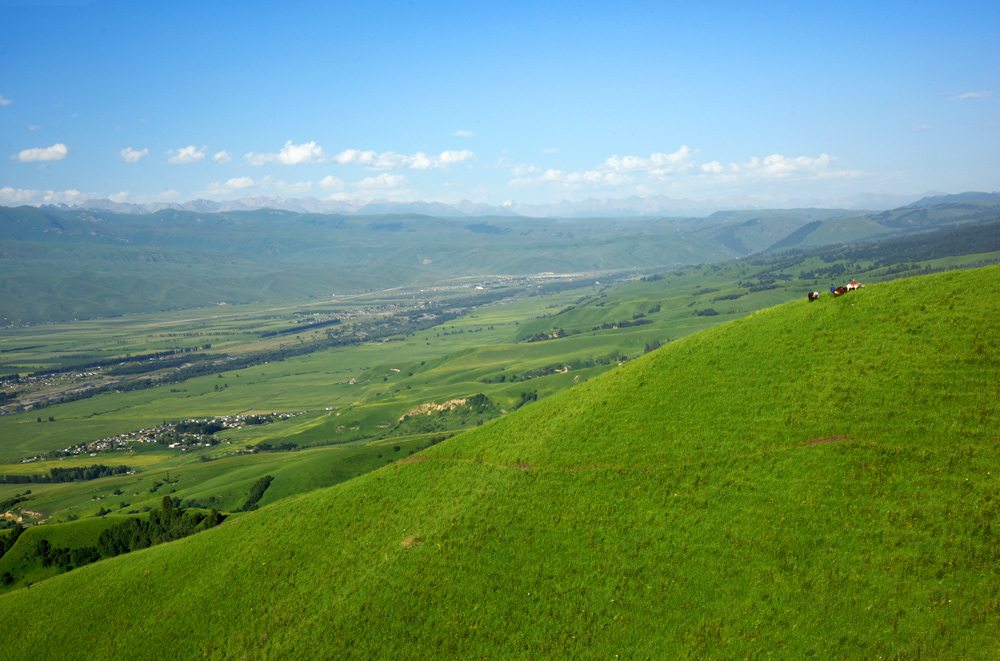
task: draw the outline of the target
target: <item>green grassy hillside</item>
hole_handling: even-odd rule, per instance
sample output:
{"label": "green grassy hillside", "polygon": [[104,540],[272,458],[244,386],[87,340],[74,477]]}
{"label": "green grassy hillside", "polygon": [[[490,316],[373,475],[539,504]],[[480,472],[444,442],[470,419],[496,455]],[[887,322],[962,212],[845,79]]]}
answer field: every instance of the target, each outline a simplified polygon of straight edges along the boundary
{"label": "green grassy hillside", "polygon": [[1000,507],[998,438],[1000,378],[998,267],[877,284],[843,297],[788,303],[682,339],[570,390],[536,403],[393,465],[332,487],[278,502],[193,537],[94,564],[0,597],[0,616],[11,632],[5,648],[13,658],[180,657],[315,658],[319,657],[642,658],[687,657],[990,658],[1000,637],[1000,539],[994,529]]}

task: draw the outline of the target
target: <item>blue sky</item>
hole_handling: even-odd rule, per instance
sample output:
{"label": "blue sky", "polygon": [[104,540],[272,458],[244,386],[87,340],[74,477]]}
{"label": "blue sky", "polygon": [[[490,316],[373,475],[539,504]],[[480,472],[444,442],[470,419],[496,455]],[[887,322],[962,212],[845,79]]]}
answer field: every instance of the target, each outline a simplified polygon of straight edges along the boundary
{"label": "blue sky", "polygon": [[541,203],[592,198],[664,195],[698,200],[751,198],[765,203],[822,202],[867,193],[912,194],[1000,189],[1000,3],[914,0],[825,3],[781,2],[394,2],[334,3],[63,1],[0,0],[0,205],[78,202],[93,196],[133,202],[228,199],[258,195],[319,198]]}

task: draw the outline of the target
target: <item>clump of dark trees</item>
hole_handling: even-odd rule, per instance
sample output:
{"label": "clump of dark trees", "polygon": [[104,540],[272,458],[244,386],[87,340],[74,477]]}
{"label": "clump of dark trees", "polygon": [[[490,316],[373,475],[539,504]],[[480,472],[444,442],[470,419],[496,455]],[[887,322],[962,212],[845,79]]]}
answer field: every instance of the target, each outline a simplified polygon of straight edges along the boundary
{"label": "clump of dark trees", "polygon": [[112,557],[158,544],[176,540],[215,526],[222,522],[225,517],[213,508],[208,515],[200,512],[188,512],[182,508],[169,496],[163,496],[160,510],[153,510],[145,520],[138,518],[130,518],[107,529],[99,536],[97,549],[102,557]]}
{"label": "clump of dark trees", "polygon": [[[87,546],[74,549],[53,546],[47,539],[39,539],[32,548],[32,556],[40,558],[43,567],[55,566],[65,571],[88,564],[100,559],[101,555],[95,547]],[[2,582],[14,582],[5,575]]]}
{"label": "clump of dark trees", "polygon": [[653,323],[653,320],[645,319],[641,318],[633,320],[625,320],[614,322],[606,322],[598,326],[591,327],[591,331],[618,329],[640,326]]}
{"label": "clump of dark trees", "polygon": [[[22,494],[16,494],[10,498],[0,501],[0,512],[4,512],[10,509],[19,503],[20,503],[31,499],[26,497],[32,493],[29,489]],[[12,526],[6,524],[11,521],[8,519],[0,519],[0,529]]]}
{"label": "clump of dark trees", "polygon": [[250,492],[246,501],[237,511],[246,512],[256,510],[258,503],[269,486],[273,479],[273,476],[268,475],[259,479],[251,488]]}
{"label": "clump of dark trees", "polygon": [[175,423],[174,427],[174,431],[178,433],[209,435],[214,434],[225,429],[225,425],[218,421],[214,420],[202,422],[192,420]]}
{"label": "clump of dark trees", "polygon": [[[103,531],[98,539],[96,546],[85,546],[72,549],[54,546],[46,539],[37,540],[27,555],[27,559],[39,559],[43,567],[57,567],[64,571],[69,571],[104,558],[112,557],[158,544],[176,540],[215,526],[224,520],[225,516],[213,508],[209,513],[185,511],[171,496],[164,496],[159,510],[153,510],[146,519],[136,517],[127,519]],[[0,558],[10,549],[25,530],[18,523],[9,533],[0,535]],[[0,586],[8,586],[18,580],[8,572],[0,576]]]}
{"label": "clump of dark trees", "polygon": [[545,341],[555,339],[560,339],[566,337],[566,333],[564,329],[560,328],[556,328],[551,332],[537,332],[521,341],[527,343]]}
{"label": "clump of dark trees", "polygon": [[515,409],[519,408],[525,405],[538,399],[537,390],[532,390],[534,391],[520,393],[520,401],[515,405]]}
{"label": "clump of dark trees", "polygon": [[285,452],[297,450],[300,446],[296,443],[285,441],[276,445],[264,442],[260,443],[255,446],[248,446],[248,448],[252,448],[259,452]]}
{"label": "clump of dark trees", "polygon": [[[17,522],[9,534],[0,534],[0,559],[12,547],[24,530],[25,529]],[[0,577],[0,586],[7,586],[12,584],[15,579],[7,570]]]}
{"label": "clump of dark trees", "polygon": [[8,534],[0,535],[0,558],[12,547],[24,530],[24,528],[20,523],[16,523]]}

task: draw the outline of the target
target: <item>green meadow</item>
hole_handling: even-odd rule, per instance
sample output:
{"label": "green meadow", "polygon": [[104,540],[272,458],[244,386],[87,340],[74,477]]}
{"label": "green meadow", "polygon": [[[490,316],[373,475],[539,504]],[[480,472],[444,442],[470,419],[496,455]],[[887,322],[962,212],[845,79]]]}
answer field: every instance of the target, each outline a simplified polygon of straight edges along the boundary
{"label": "green meadow", "polygon": [[[367,292],[220,305],[0,329],[0,373],[23,377],[8,381],[0,424],[0,499],[9,518],[31,526],[0,559],[0,594],[12,596],[132,559],[119,557],[72,569],[48,564],[38,549],[68,547],[81,552],[116,523],[156,516],[166,499],[203,517],[212,508],[229,515],[223,527],[196,534],[207,539],[271,515],[299,522],[298,508],[330,508],[332,532],[365,524],[374,538],[341,554],[342,567],[317,554],[301,558],[296,573],[322,563],[376,606],[384,589],[401,601],[378,606],[396,621],[398,605],[470,628],[464,636],[450,624],[442,635],[408,618],[390,634],[365,630],[341,587],[317,597],[343,611],[345,619],[312,616],[335,633],[335,645],[296,632],[283,642],[253,647],[235,630],[222,648],[202,643],[191,653],[311,656],[333,649],[374,656],[407,640],[424,653],[487,656],[571,656],[590,649],[634,649],[637,656],[658,656],[633,632],[623,639],[597,634],[617,621],[671,623],[661,643],[691,656],[758,655],[760,640],[783,650],[785,637],[740,623],[737,636],[725,603],[739,604],[745,617],[773,596],[790,609],[796,598],[760,589],[768,580],[810,590],[868,586],[870,574],[817,574],[817,545],[841,516],[852,530],[888,520],[843,499],[876,490],[870,470],[898,491],[913,476],[912,450],[871,445],[892,426],[891,442],[947,429],[988,429],[995,421],[990,403],[975,410],[940,405],[971,389],[943,357],[965,349],[992,364],[993,319],[962,291],[985,291],[994,269],[893,282],[910,276],[997,262],[1000,236],[991,224],[869,243],[765,254],[662,271],[455,278]],[[527,586],[474,555],[491,552],[546,587],[537,626],[518,636],[456,616],[456,605],[428,599],[423,590],[441,588],[480,615],[507,623],[516,605],[492,593]],[[861,656],[871,647],[899,657],[955,655],[953,647],[902,645],[892,654],[851,622],[819,618],[810,625],[781,611],[782,620],[824,642],[788,655]],[[209,443],[167,447],[174,438],[109,450],[93,442],[187,419],[284,412],[291,418],[216,432]],[[639,611],[587,610],[594,594],[623,604],[608,576],[626,571],[660,590],[630,604]],[[752,219],[720,233],[727,245],[766,245],[803,220],[780,216],[764,227]],[[896,494],[887,512],[914,540],[937,536],[940,529],[914,510],[924,493]],[[988,567],[992,495],[977,492],[985,528],[954,531],[952,539]],[[128,466],[132,473],[85,481],[19,483],[28,476],[95,465]],[[847,551],[830,542],[832,566],[844,571],[840,551],[871,569],[889,563],[868,532]],[[393,562],[411,589],[382,573],[371,594],[361,590],[377,563],[357,582],[364,553]],[[349,507],[389,476],[414,481],[376,496],[388,510]],[[707,618],[696,626],[675,610],[650,605],[654,596],[678,598]],[[386,547],[412,505],[428,523]],[[564,602],[612,619],[578,618],[569,629],[556,613]],[[825,292],[854,276],[869,286],[837,300]],[[971,344],[938,318],[947,307],[951,324],[976,327]],[[452,562],[481,596],[455,586],[447,575]],[[237,512],[264,479],[267,484],[253,514]],[[583,565],[542,571],[564,555],[579,556]],[[753,594],[725,592],[720,580],[755,586]],[[410,555],[437,569],[417,581]],[[466,550],[444,553],[450,525]],[[666,584],[650,567],[681,566]],[[822,472],[832,453],[845,465],[829,476]],[[843,596],[826,596],[828,608],[848,608]],[[762,538],[758,529],[776,526],[789,534]],[[421,557],[434,535],[441,557]],[[478,565],[494,568],[488,579],[467,574]],[[812,237],[842,222],[835,218],[812,229]],[[104,388],[94,396],[66,397],[91,386]],[[923,364],[894,359],[927,351]],[[824,292],[818,303],[805,303],[806,291]],[[201,367],[185,379],[182,362]],[[839,630],[837,645],[821,631]],[[194,538],[166,544],[182,550]],[[558,646],[549,634],[566,629]],[[768,511],[785,511],[776,525]],[[892,457],[895,474],[880,466]],[[155,387],[130,387],[151,378]]]}
{"label": "green meadow", "polygon": [[[804,291],[825,291],[824,280],[855,277],[871,284],[908,274],[994,261],[1000,254],[953,250],[950,257],[936,257],[924,239],[902,249],[881,246],[900,260],[894,267],[859,248],[760,256],[623,279],[610,275],[484,280],[466,279],[431,287],[418,286],[339,297],[204,308],[5,329],[0,334],[0,371],[22,373],[183,349],[222,363],[218,372],[138,390],[111,392],[0,417],[0,474],[45,473],[51,466],[125,464],[147,478],[185,465],[188,478],[173,487],[176,498],[203,501],[208,497],[200,481],[219,471],[245,475],[215,497],[231,507],[266,470],[257,470],[262,457],[244,453],[257,445],[357,449],[383,442],[418,447],[434,434],[451,434],[578,385],[662,345],[777,304],[802,299]],[[133,444],[130,452],[99,452],[91,456],[51,457],[51,452],[168,422],[215,416],[275,412],[295,413],[290,420],[216,433],[217,445],[170,450],[159,445]],[[45,484],[45,497],[18,505],[33,520],[57,521],[117,509],[97,497],[90,484]],[[89,382],[102,383],[113,378],[101,369],[80,381],[43,378],[23,389],[30,402]],[[444,405],[482,394],[490,403],[480,414],[455,410],[401,418],[422,407]],[[416,330],[394,332],[389,321],[424,314],[421,310],[454,310],[449,317]],[[318,349],[227,370],[230,358],[311,346]],[[275,482],[274,493],[299,493],[340,481],[331,477]],[[297,452],[270,453],[268,462],[301,466]],[[322,346],[330,331],[355,340],[345,346]],[[964,246],[961,230],[933,244]],[[130,502],[123,511],[156,505],[159,496],[151,495],[142,504]],[[339,325],[311,328],[309,322],[336,317]],[[18,493],[19,484],[0,485],[0,498]],[[394,452],[371,466],[405,457]],[[989,247],[982,239],[972,246]]]}
{"label": "green meadow", "polygon": [[[1000,305],[993,296],[1000,270],[989,267],[876,283],[843,297],[807,303],[804,297],[755,311],[733,298],[732,321],[684,335],[591,378],[405,458],[326,488],[276,490],[334,448],[252,456],[261,463],[282,455],[304,462],[280,477],[277,464],[246,469],[245,488],[263,471],[276,476],[260,508],[194,536],[88,565],[0,596],[0,614],[13,632],[6,647],[15,658],[159,658],[165,650],[178,657],[314,658],[318,657],[675,658],[993,658],[1000,635],[1000,544],[994,530],[1000,505],[1000,459],[997,454]],[[530,343],[545,346],[600,337],[597,310],[560,318],[561,306],[531,322],[566,330],[566,337]],[[391,363],[368,354],[352,377],[365,376],[380,393],[408,383],[376,378]],[[623,286],[638,315],[645,287],[668,279]],[[195,465],[170,470],[179,486]],[[705,289],[717,273],[706,267],[697,273]],[[229,458],[202,463],[210,471]]]}

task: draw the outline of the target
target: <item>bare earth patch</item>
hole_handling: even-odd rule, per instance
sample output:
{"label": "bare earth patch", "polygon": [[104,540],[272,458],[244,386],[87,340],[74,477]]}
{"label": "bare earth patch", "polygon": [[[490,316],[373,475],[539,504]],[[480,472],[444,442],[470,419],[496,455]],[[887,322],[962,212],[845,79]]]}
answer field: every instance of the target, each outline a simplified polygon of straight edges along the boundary
{"label": "bare earth patch", "polygon": [[400,542],[400,546],[403,548],[408,549],[414,548],[422,544],[419,534],[415,533],[409,535]]}
{"label": "bare earth patch", "polygon": [[518,463],[513,465],[514,468],[523,469],[528,470],[526,469],[531,469],[534,467],[531,463],[525,462],[523,463]]}
{"label": "bare earth patch", "polygon": [[459,406],[465,405],[467,400],[465,398],[449,400],[442,404],[437,404],[433,402],[428,402],[420,405],[414,408],[399,418],[400,423],[407,418],[421,414],[431,415],[431,413],[435,413],[453,409]]}
{"label": "bare earth patch", "polygon": [[429,458],[422,456],[413,456],[399,461],[398,464],[403,464],[422,461],[427,461]]}

